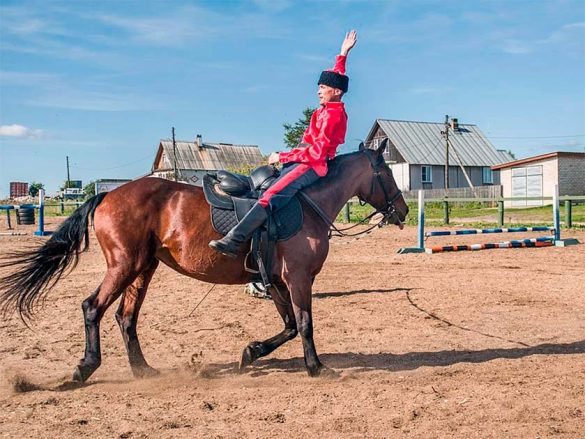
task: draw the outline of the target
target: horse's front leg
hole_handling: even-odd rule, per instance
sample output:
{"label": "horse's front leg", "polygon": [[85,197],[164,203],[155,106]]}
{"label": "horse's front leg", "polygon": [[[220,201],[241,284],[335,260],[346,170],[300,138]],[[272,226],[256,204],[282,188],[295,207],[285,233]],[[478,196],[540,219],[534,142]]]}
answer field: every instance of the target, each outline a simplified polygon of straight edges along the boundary
{"label": "horse's front leg", "polygon": [[295,317],[290,299],[290,295],[285,285],[278,282],[276,286],[277,290],[273,290],[271,294],[276,307],[283,320],[285,327],[279,334],[263,341],[252,341],[243,351],[239,367],[240,371],[242,371],[256,360],[269,354],[286,342],[296,337],[298,332]]}
{"label": "horse's front leg", "polygon": [[325,373],[329,375],[335,375],[334,371],[325,367],[319,360],[316,350],[313,337],[312,300],[312,285],[313,279],[309,276],[305,276],[293,275],[286,281],[290,291],[297,328],[302,340],[305,364],[309,375],[313,377],[321,375]]}

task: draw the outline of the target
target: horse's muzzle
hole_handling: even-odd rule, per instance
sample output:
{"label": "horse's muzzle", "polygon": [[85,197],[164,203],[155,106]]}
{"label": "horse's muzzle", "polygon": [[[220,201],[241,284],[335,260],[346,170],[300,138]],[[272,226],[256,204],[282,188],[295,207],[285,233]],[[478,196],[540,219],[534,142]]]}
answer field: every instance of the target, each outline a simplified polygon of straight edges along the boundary
{"label": "horse's muzzle", "polygon": [[404,229],[404,222],[408,213],[408,208],[405,204],[405,212],[403,213],[398,210],[395,205],[391,205],[389,209],[384,213],[384,221],[383,219],[384,224],[392,224],[398,226],[401,230]]}

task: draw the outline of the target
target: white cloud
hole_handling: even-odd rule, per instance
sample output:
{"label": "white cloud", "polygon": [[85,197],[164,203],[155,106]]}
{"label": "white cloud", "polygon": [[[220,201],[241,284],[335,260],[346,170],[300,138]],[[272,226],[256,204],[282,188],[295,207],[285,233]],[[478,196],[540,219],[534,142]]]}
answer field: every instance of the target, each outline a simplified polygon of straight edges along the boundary
{"label": "white cloud", "polygon": [[0,137],[11,137],[33,139],[37,139],[43,136],[43,131],[39,129],[33,129],[22,125],[16,124],[9,125],[0,125]]}
{"label": "white cloud", "polygon": [[445,94],[452,91],[452,87],[446,86],[431,86],[421,85],[423,86],[414,87],[409,90],[411,94],[430,95],[438,95]]}
{"label": "white cloud", "polygon": [[27,104],[39,107],[58,108],[75,110],[109,112],[128,111],[137,111],[159,109],[164,108],[164,98],[156,99],[153,97],[147,97],[122,90],[114,92],[107,91],[89,90],[86,88],[76,88],[69,86],[58,85],[53,87],[48,87],[42,91],[36,96],[28,100]]}
{"label": "white cloud", "polygon": [[550,33],[546,38],[530,40],[506,39],[502,42],[502,50],[507,53],[512,54],[527,54],[547,49],[552,46],[562,46],[564,52],[574,51],[582,54],[585,39],[583,38],[585,27],[585,22],[577,22],[564,25],[560,28]]}
{"label": "white cloud", "polygon": [[331,61],[331,57],[327,57],[322,55],[306,54],[298,54],[297,57],[302,60],[305,61],[312,62],[316,62],[329,64]]}
{"label": "white cloud", "polygon": [[274,6],[262,8],[256,13],[245,12],[240,14],[226,13],[220,13],[213,10],[191,5],[177,9],[156,17],[144,16],[123,16],[111,14],[100,14],[89,16],[83,18],[99,21],[104,24],[127,34],[129,40],[136,44],[169,47],[178,47],[200,41],[218,38],[222,39],[247,37],[260,38],[279,38],[289,32],[277,25],[270,16],[270,12],[288,7],[286,1],[279,2]]}
{"label": "white cloud", "polygon": [[517,40],[504,40],[503,43],[502,49],[505,53],[512,54],[528,54],[534,52],[536,48],[529,42],[524,42]]}

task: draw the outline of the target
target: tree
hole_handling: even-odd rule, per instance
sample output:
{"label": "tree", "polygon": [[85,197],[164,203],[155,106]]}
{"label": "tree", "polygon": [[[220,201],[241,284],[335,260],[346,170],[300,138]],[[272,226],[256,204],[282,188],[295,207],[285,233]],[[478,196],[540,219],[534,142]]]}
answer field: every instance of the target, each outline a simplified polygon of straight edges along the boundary
{"label": "tree", "polygon": [[95,194],[95,181],[91,181],[83,187],[83,191],[85,194],[85,198],[88,199],[94,196]]}
{"label": "tree", "polygon": [[38,194],[40,189],[44,189],[44,184],[43,184],[39,182],[31,182],[29,186],[29,195],[32,197],[36,197]]}
{"label": "tree", "polygon": [[[261,166],[261,164],[242,164],[238,166],[231,166],[226,168],[226,170],[230,172],[244,175],[249,176],[253,170],[257,168],[259,166]],[[267,161],[267,157],[262,157],[264,158],[263,162],[266,163]]]}
{"label": "tree", "polygon": [[284,142],[287,148],[295,148],[301,141],[303,135],[305,131],[309,126],[311,117],[316,108],[307,107],[303,111],[303,117],[293,124],[284,123],[283,126],[285,131],[284,134]]}

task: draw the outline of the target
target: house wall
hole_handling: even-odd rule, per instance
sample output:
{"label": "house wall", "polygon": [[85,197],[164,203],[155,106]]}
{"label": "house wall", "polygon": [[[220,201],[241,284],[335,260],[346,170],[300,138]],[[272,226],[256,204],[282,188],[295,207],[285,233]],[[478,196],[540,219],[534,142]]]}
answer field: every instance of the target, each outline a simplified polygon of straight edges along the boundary
{"label": "house wall", "polygon": [[[202,179],[205,174],[213,171],[193,170],[179,170],[180,177],[179,180],[181,182],[198,186],[202,187]],[[171,170],[164,170],[162,171],[154,171],[151,176],[170,180],[174,180],[174,172]]]}
{"label": "house wall", "polygon": [[[428,189],[443,189],[445,185],[444,180],[444,166],[440,166],[436,165],[432,166],[432,184],[425,183],[423,188],[422,177],[422,165],[410,165],[410,181],[409,190]],[[449,166],[449,188],[470,187],[463,172],[459,166]],[[484,186],[483,179],[483,167],[465,167],[466,171],[474,187],[480,186]],[[493,185],[500,185],[500,175],[496,170],[493,174]]]}
{"label": "house wall", "polygon": [[[514,196],[512,189],[513,169],[528,168],[538,166],[542,166],[542,177],[541,194],[533,196],[549,197],[553,197],[554,186],[559,180],[559,168],[557,156],[553,158],[527,163],[509,168],[504,168],[500,170],[500,178],[503,189],[503,198],[510,198]],[[541,202],[531,201],[526,202],[504,201],[504,207],[516,207],[540,205],[551,205],[552,201],[545,201]]]}
{"label": "house wall", "polygon": [[406,163],[399,163],[397,164],[390,164],[389,166],[392,171],[393,175],[398,187],[402,191],[406,191],[410,190],[410,166]]}
{"label": "house wall", "polygon": [[559,189],[559,195],[585,195],[585,157],[563,156],[562,155],[558,157]]}

